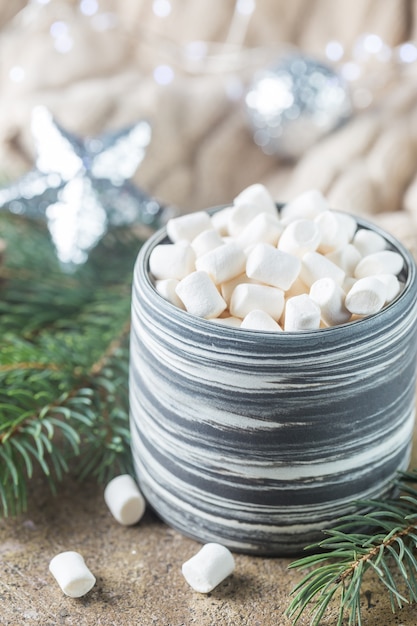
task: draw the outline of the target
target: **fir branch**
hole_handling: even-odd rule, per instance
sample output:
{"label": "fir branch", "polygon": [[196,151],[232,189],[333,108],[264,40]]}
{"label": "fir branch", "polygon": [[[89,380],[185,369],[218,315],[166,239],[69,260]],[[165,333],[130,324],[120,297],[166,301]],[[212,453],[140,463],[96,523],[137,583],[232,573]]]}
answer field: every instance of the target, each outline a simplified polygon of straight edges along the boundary
{"label": "fir branch", "polygon": [[28,486],[37,466],[46,477],[53,492],[66,472],[74,471],[81,477],[90,475],[104,482],[119,472],[132,472],[128,409],[128,356],[131,277],[140,242],[125,233],[115,233],[96,250],[89,261],[75,275],[62,274],[45,228],[17,219],[3,217],[0,221],[0,235],[8,240],[7,264],[0,269],[0,514],[13,515],[26,509]]}
{"label": "fir branch", "polygon": [[326,538],[306,549],[314,552],[291,563],[290,568],[308,571],[292,592],[293,597],[286,613],[296,625],[304,611],[309,611],[311,617],[310,626],[319,626],[320,621],[332,602],[339,601],[339,609],[337,626],[341,626],[345,617],[349,626],[362,626],[360,595],[365,573],[371,571],[388,592],[391,608],[394,613],[405,605],[417,601],[417,560],[414,550],[417,543],[417,490],[412,483],[417,483],[417,470],[400,473],[396,485],[400,492],[397,498],[385,500],[361,500],[357,511],[342,518],[339,524],[332,529],[324,531]]}

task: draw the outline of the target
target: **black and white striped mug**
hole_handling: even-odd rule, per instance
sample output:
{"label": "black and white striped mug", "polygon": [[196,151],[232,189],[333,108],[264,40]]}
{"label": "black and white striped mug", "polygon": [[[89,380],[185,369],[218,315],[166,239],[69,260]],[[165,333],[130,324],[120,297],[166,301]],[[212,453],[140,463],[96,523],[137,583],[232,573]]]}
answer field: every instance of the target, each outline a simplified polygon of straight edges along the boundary
{"label": "black and white striped mug", "polygon": [[293,554],[320,538],[322,530],[332,525],[361,498],[382,497],[390,493],[396,472],[408,466],[414,425],[417,337],[417,280],[414,260],[401,243],[374,225],[357,218],[359,228],[370,228],[386,237],[387,246],[403,255],[402,292],[394,301],[374,315],[336,327],[297,332],[262,332],[224,326],[192,315],[164,300],[154,287],[149,271],[149,256],[156,245],[168,242],[165,228],[157,232],[142,247],[135,265],[132,298],[130,385],[132,452],[139,485],[151,507],[163,520],[186,535],[203,542],[216,541],[236,551],[272,555]]}

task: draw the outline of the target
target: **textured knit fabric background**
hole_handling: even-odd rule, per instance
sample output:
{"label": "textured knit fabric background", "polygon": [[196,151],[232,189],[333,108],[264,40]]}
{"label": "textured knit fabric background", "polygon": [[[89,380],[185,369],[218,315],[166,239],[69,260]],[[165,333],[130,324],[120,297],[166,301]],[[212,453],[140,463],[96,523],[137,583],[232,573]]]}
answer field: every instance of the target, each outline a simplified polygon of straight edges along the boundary
{"label": "textured knit fabric background", "polygon": [[[29,127],[30,111],[35,104],[46,104],[64,127],[82,135],[93,135],[107,129],[115,129],[146,116],[153,124],[152,143],[134,181],[162,201],[175,204],[186,212],[230,201],[241,189],[254,182],[265,182],[277,200],[285,200],[306,189],[318,186],[329,198],[335,208],[371,215],[413,249],[417,247],[414,235],[417,222],[417,64],[362,63],[363,82],[373,95],[372,103],[357,112],[348,123],[299,156],[292,164],[264,154],[254,142],[241,96],[230,94],[237,78],[245,86],[256,70],[266,65],[290,45],[324,60],[327,42],[337,39],[344,47],[347,59],[353,56],[358,39],[366,33],[377,34],[393,52],[403,42],[417,40],[417,0],[258,0],[242,37],[232,19],[236,4],[231,0],[178,0],[170,3],[171,12],[163,17],[165,3],[148,0],[101,0],[97,6],[89,0],[0,1],[0,173],[11,179],[31,167],[34,155]],[[184,66],[182,55],[188,43],[200,40],[214,44],[217,53],[225,41],[237,40],[242,44],[242,54],[236,58],[235,71],[193,71]],[[156,84],[152,69],[167,62],[175,69],[175,79],[168,85]],[[56,23],[66,27],[72,44],[66,49],[56,50]]]}

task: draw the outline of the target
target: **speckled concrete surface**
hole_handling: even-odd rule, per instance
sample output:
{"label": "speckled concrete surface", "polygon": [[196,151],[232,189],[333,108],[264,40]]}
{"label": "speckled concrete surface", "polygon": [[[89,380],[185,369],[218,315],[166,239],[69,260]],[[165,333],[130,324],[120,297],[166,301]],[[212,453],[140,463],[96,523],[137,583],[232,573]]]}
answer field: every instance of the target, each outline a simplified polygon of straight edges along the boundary
{"label": "speckled concrete surface", "polygon": [[[199,549],[199,544],[180,535],[148,512],[138,526],[129,528],[119,526],[112,518],[103,501],[102,490],[94,483],[79,484],[67,479],[56,498],[52,496],[42,479],[33,482],[28,513],[17,518],[0,521],[0,624],[10,626],[42,625],[53,626],[290,626],[290,621],[283,616],[290,592],[301,575],[287,569],[289,559],[252,557],[236,554],[236,572],[208,595],[197,594],[189,588],[181,574],[181,564]],[[97,584],[88,595],[80,599],[72,599],[64,596],[48,571],[49,560],[63,550],[76,550],[83,554],[87,564],[97,578]],[[363,626],[417,626],[417,605],[406,608],[392,616],[388,600],[370,576],[363,588]],[[334,626],[337,620],[335,607],[321,622],[322,626]],[[299,620],[299,626],[308,626],[308,616]],[[417,459],[414,451],[413,466]]]}

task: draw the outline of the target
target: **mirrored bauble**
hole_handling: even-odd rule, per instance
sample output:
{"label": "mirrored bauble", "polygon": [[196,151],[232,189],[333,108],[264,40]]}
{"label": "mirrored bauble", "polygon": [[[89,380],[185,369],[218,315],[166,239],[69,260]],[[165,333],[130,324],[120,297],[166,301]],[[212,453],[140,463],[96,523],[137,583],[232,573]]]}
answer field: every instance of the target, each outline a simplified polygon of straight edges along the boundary
{"label": "mirrored bauble", "polygon": [[245,102],[255,143],[259,145],[265,153],[292,159],[300,157],[304,152],[325,135],[335,129],[350,116],[352,109],[349,93],[345,82],[331,67],[309,57],[299,54],[292,54],[282,58],[275,64],[258,72],[255,76],[246,94]]}

